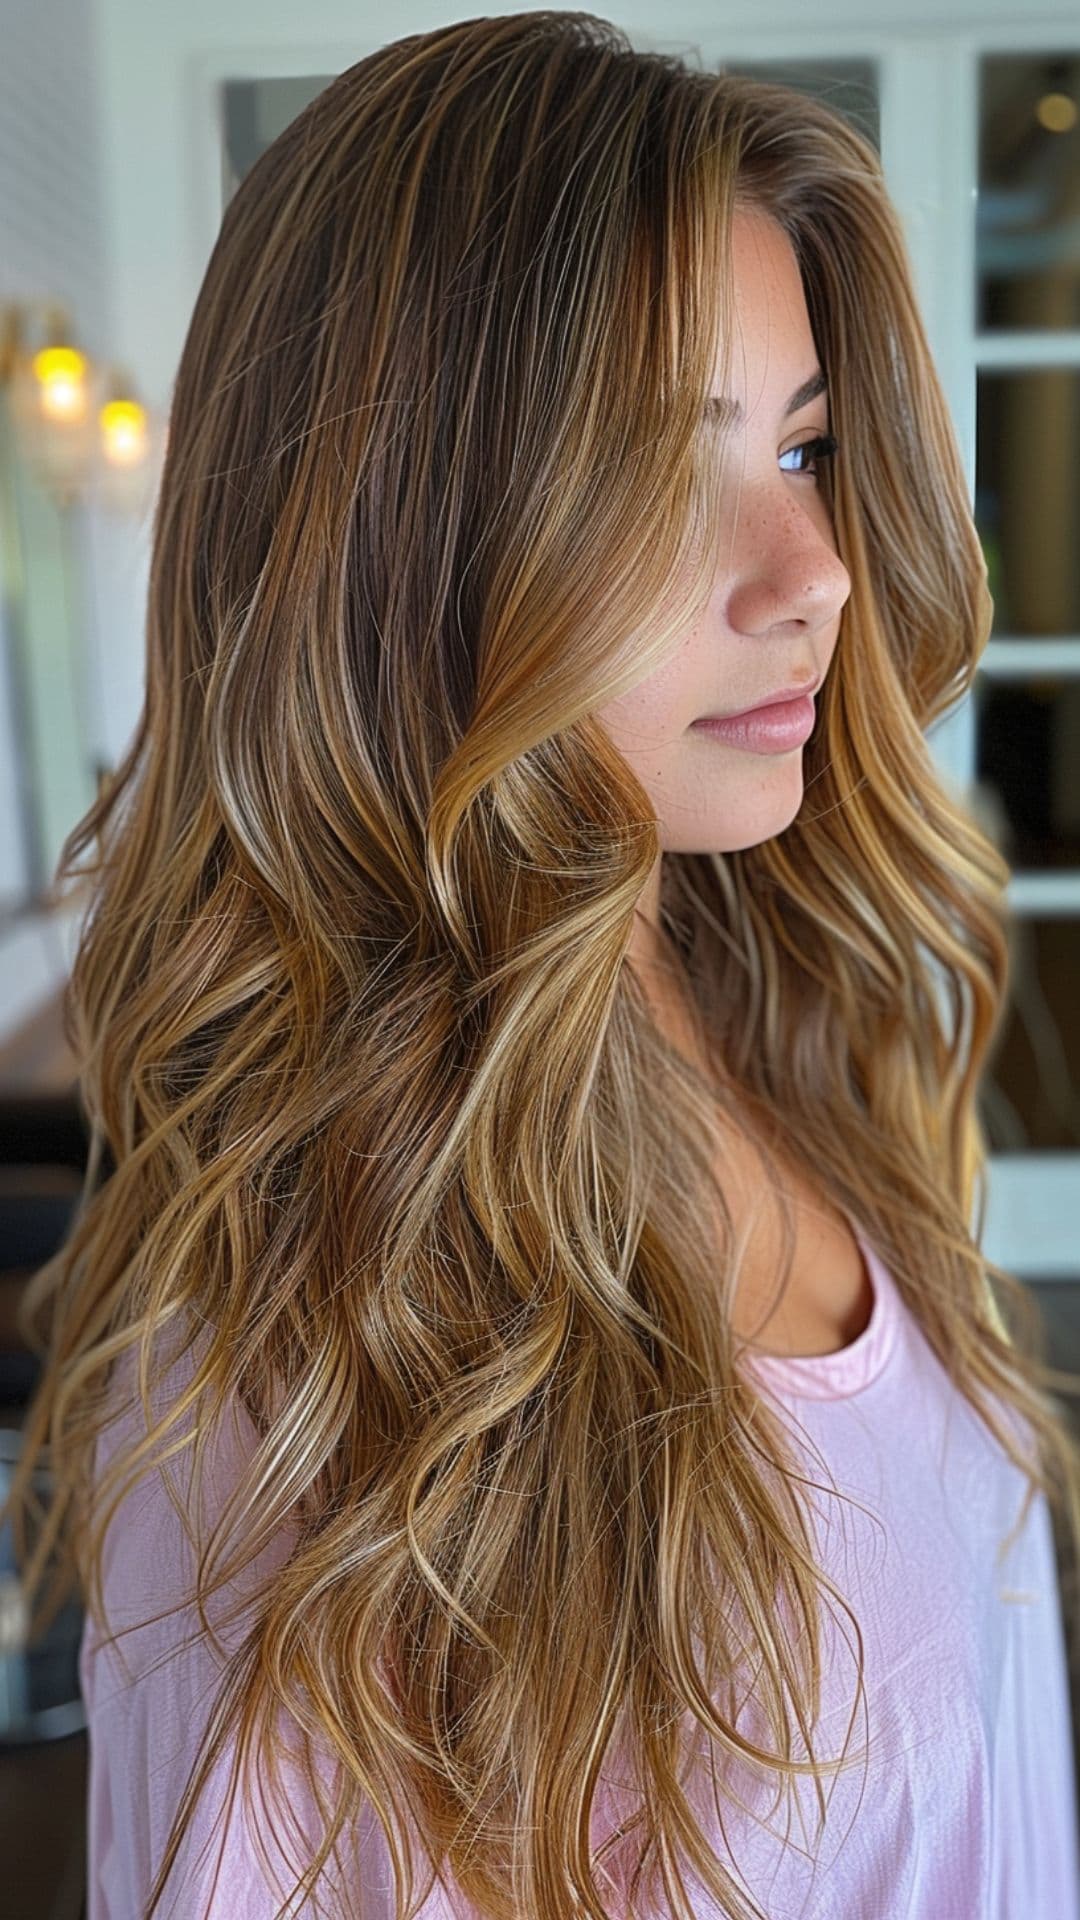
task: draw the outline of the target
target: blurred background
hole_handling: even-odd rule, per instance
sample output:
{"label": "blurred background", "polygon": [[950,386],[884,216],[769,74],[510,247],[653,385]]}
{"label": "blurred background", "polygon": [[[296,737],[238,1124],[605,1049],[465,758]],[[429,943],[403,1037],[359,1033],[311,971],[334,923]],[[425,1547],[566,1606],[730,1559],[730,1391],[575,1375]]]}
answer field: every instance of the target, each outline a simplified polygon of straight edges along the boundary
{"label": "blurred background", "polygon": [[[261,151],[334,75],[383,43],[481,10],[400,2],[392,15],[361,0],[186,0],[182,8],[150,0],[0,0],[4,55],[0,70],[0,1475],[10,1471],[37,1365],[14,1326],[20,1288],[63,1239],[85,1164],[86,1136],[58,1006],[84,901],[52,888],[59,846],[125,748],[141,705],[149,533],[174,373],[197,289],[228,198]],[[973,693],[930,736],[943,775],[963,794],[1010,863],[1015,918],[1012,1002],[980,1099],[992,1159],[984,1249],[1028,1284],[1044,1306],[1054,1363],[1080,1368],[1080,17],[1072,0],[1030,7],[958,0],[833,0],[828,26],[812,24],[802,0],[726,0],[723,6],[653,2],[606,12],[637,44],[776,79],[829,101],[877,146],[906,235],[927,330],[957,431],[997,609]],[[69,1606],[41,1646],[27,1647],[14,1589],[12,1540],[0,1531],[0,1900],[10,1920],[75,1920],[84,1913],[85,1730],[75,1664],[81,1612]]]}

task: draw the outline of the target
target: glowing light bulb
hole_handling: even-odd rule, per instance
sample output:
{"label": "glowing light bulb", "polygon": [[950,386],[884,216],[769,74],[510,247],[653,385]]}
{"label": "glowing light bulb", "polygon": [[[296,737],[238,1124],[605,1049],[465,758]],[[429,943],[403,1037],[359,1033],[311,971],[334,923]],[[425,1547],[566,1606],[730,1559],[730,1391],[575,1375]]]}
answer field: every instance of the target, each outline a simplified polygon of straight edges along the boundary
{"label": "glowing light bulb", "polygon": [[104,457],[112,466],[127,467],[136,465],[144,458],[147,448],[147,418],[145,409],[139,403],[129,400],[116,399],[106,403],[100,410],[99,419]]}
{"label": "glowing light bulb", "polygon": [[85,357],[74,348],[52,346],[40,350],[33,356],[32,371],[37,384],[39,409],[44,418],[61,423],[83,420],[87,406]]}

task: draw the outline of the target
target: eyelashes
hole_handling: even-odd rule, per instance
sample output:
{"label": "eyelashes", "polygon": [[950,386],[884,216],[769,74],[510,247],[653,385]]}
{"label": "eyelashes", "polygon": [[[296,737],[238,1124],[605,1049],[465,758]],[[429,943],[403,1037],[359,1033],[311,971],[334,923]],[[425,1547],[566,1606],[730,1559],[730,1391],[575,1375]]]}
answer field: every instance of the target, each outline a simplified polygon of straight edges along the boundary
{"label": "eyelashes", "polygon": [[787,459],[791,454],[810,455],[810,464],[797,469],[799,476],[817,477],[817,464],[831,458],[839,451],[840,443],[832,434],[826,434],[815,437],[787,450],[782,458]]}

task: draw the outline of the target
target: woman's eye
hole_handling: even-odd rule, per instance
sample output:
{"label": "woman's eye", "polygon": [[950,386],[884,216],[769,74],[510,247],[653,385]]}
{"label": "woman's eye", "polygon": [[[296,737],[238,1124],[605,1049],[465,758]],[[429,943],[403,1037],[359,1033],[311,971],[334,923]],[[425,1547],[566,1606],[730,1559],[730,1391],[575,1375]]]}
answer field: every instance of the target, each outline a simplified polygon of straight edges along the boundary
{"label": "woman's eye", "polygon": [[811,463],[795,469],[800,475],[816,477],[817,463],[833,456],[839,449],[839,441],[830,434],[815,437],[789,450],[781,458],[786,459],[793,454],[809,456]]}

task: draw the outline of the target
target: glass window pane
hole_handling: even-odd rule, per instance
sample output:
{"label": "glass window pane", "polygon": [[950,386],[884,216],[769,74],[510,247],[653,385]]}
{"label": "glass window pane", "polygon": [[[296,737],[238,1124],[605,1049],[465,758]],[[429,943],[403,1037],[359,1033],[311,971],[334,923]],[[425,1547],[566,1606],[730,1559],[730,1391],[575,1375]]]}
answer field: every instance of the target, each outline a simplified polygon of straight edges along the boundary
{"label": "glass window pane", "polygon": [[993,635],[1060,637],[1080,635],[1080,375],[1077,368],[1053,367],[1014,371],[980,370],[977,375],[975,516],[987,561],[990,590],[995,600]]}
{"label": "glass window pane", "polygon": [[978,1110],[991,1152],[1023,1152],[1043,1149],[1075,1152],[1080,1146],[1080,957],[1080,919],[1065,917],[1018,917],[1011,929],[1011,989],[1006,1013],[979,1093]]}
{"label": "glass window pane", "polygon": [[976,213],[976,325],[980,330],[1066,328],[1080,327],[1080,46],[1061,51],[985,55],[979,62],[979,186]]}
{"label": "glass window pane", "polygon": [[[1080,1373],[1080,1272],[1074,1276],[1042,1279],[1023,1276],[1025,1284],[1034,1296],[1046,1330],[1046,1358],[1052,1367]],[[1061,1404],[1075,1436],[1080,1440],[1080,1398],[1062,1392],[1058,1393]],[[1080,1672],[1075,1672],[1072,1679],[1073,1712],[1077,1757],[1080,1761]],[[1069,1557],[1075,1567],[1075,1556],[1070,1549]]]}
{"label": "glass window pane", "polygon": [[1080,866],[1080,677],[1048,674],[998,680],[980,672],[975,681],[976,781],[974,800],[980,820],[1013,869],[1058,869]]}
{"label": "glass window pane", "polygon": [[335,76],[329,73],[322,75],[287,76],[224,81],[221,91],[223,203],[227,204],[239,183],[261,155],[310,102],[329,85]]}

